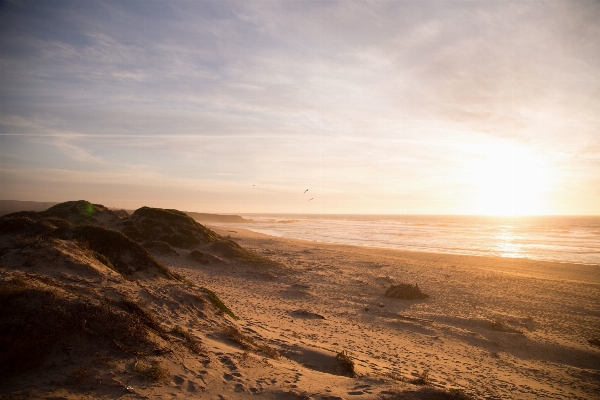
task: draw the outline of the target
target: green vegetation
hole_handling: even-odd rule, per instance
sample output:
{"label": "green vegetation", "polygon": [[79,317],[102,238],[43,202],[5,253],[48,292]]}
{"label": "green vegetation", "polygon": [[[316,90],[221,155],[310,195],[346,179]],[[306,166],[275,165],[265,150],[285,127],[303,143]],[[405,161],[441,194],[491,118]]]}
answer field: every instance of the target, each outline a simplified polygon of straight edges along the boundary
{"label": "green vegetation", "polygon": [[136,242],[117,231],[96,226],[87,225],[85,226],[79,226],[67,229],[62,227],[53,232],[53,236],[63,239],[72,239],[85,242],[90,249],[106,258],[118,273],[128,276],[138,271],[146,271],[155,270],[170,279],[176,280],[180,280],[180,276],[172,271],[155,258]]}
{"label": "green vegetation", "polygon": [[136,241],[143,240],[143,237],[140,231],[136,227],[131,225],[127,225],[122,229],[122,233],[131,239]]}
{"label": "green vegetation", "polygon": [[176,247],[191,247],[202,242],[209,243],[220,239],[220,236],[211,230],[198,223],[186,214],[178,210],[143,207],[133,213],[123,231],[127,236],[135,240],[157,240],[165,242]]}
{"label": "green vegetation", "polygon": [[93,223],[97,222],[96,216],[100,210],[104,210],[106,208],[101,205],[96,205],[84,200],[77,201],[70,201],[54,205],[45,211],[44,210],[41,214],[48,216],[55,216],[69,220],[72,219],[79,223]]}
{"label": "green vegetation", "polygon": [[233,318],[233,319],[238,320],[239,318],[223,303],[215,293],[210,290],[206,288],[201,288],[202,291],[208,295],[212,303],[217,309]]}
{"label": "green vegetation", "polygon": [[0,218],[0,233],[13,234],[19,234],[23,236],[39,236],[44,235],[57,228],[62,227],[67,227],[71,226],[71,223],[64,219],[57,217],[44,217],[40,214],[35,212],[21,212],[7,215]]}
{"label": "green vegetation", "polygon": [[159,238],[159,240],[167,243],[173,246],[186,248],[200,243],[200,240],[196,237],[192,235],[186,235],[179,233],[175,234],[169,235],[164,235]]}
{"label": "green vegetation", "polygon": [[161,364],[160,362],[156,361],[149,364],[144,362],[136,361],[133,367],[133,370],[138,373],[140,377],[144,379],[149,380],[156,382],[166,382],[170,380],[171,376],[168,369]]}
{"label": "green vegetation", "polygon": [[85,335],[93,337],[95,341],[102,342],[111,347],[120,342],[120,349],[127,352],[142,353],[150,353],[156,346],[149,335],[150,331],[162,332],[161,328],[151,315],[134,303],[125,301],[93,300],[67,291],[49,279],[17,278],[0,282],[0,346],[3,350],[0,354],[0,374],[14,373],[29,369],[41,363],[56,343],[69,341],[75,335]]}
{"label": "green vegetation", "polygon": [[73,241],[83,252],[99,261],[106,266],[117,273],[118,271],[107,257],[102,254],[95,251],[89,248],[89,244],[85,241],[77,239]]}
{"label": "green vegetation", "polygon": [[95,252],[94,253],[95,258],[109,268],[114,271],[117,271],[115,267],[113,266],[111,262],[107,257],[102,254]]}

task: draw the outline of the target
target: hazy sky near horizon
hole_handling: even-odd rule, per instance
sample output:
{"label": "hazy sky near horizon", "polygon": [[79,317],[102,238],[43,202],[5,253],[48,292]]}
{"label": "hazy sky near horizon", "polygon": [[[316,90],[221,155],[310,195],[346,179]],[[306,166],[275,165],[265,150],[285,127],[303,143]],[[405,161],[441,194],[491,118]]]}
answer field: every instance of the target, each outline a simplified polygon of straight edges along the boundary
{"label": "hazy sky near horizon", "polygon": [[145,205],[204,212],[491,214],[600,214],[600,1],[301,1],[0,1],[0,199],[59,201],[83,199],[109,206],[134,208]]}

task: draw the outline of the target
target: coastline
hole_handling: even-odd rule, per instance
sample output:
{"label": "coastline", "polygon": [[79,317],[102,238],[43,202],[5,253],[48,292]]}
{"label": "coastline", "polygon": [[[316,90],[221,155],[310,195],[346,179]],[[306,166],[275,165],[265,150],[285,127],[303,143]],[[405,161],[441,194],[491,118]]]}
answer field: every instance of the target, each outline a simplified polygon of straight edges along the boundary
{"label": "coastline", "polygon": [[297,220],[294,224],[285,224],[272,220],[266,221],[257,219],[254,224],[234,224],[239,227],[274,236],[322,242],[395,249],[449,254],[504,257],[589,265],[600,265],[600,249],[598,245],[600,221],[597,217],[556,217],[531,220],[524,217],[513,220],[495,220],[485,221],[478,217],[458,216],[389,216],[389,219],[381,218],[368,219],[368,215],[345,219],[335,218]]}
{"label": "coastline", "polygon": [[[50,209],[53,217],[32,213],[3,219],[2,285],[6,308],[4,337],[16,344],[5,365],[18,365],[23,359],[35,366],[4,377],[0,397],[105,398],[111,397],[244,399],[313,400],[478,399],[590,399],[600,392],[600,280],[597,267],[496,257],[465,256],[326,243],[274,237],[231,226],[211,226],[211,230],[176,211],[143,207],[128,219],[99,205],[77,200]],[[193,233],[200,243],[195,246],[174,246],[149,236],[132,240],[119,231],[135,234],[140,223],[153,224],[168,223],[165,227]],[[98,225],[78,224],[66,231],[47,227],[56,235],[48,239],[13,232],[37,232],[42,222],[59,221],[64,210],[75,224],[82,216],[71,212],[93,208]],[[22,336],[51,350],[40,358],[35,345],[18,346]],[[406,286],[417,297],[387,296],[406,292]],[[26,315],[26,320],[15,320],[14,315]]]}
{"label": "coastline", "polygon": [[[499,260],[503,260],[503,268],[512,265],[517,264],[519,268],[533,267],[542,271],[548,268],[552,270],[557,269],[562,269],[561,266],[578,268],[583,267],[590,279],[600,283],[600,264],[563,261],[543,260],[521,257],[506,257],[498,255],[486,254],[473,254],[453,253],[441,251],[437,251],[417,250],[393,247],[380,246],[363,244],[352,244],[329,241],[323,241],[299,238],[288,237],[272,232],[267,233],[244,227],[221,225],[216,225],[206,224],[212,229],[219,231],[223,234],[230,233],[232,229],[249,234],[263,235],[275,239],[297,241],[322,245],[341,246],[346,246],[352,248],[362,248],[374,250],[389,251],[400,254],[405,253],[406,258],[422,258],[430,260],[440,259],[442,257],[448,260],[456,260],[456,262],[463,262],[469,265],[483,264],[476,259]],[[493,265],[500,261],[493,261]]]}
{"label": "coastline", "polygon": [[[600,336],[600,277],[598,269],[590,266],[531,260],[442,254],[324,243],[275,237],[233,227],[211,226],[219,234],[228,235],[242,245],[281,263],[287,272],[267,280],[257,278],[257,272],[227,270],[222,267],[208,267],[202,270],[180,263],[182,273],[214,287],[241,318],[240,326],[261,332],[275,342],[294,333],[306,346],[329,348],[333,351],[348,350],[358,361],[359,372],[368,375],[396,375],[411,378],[428,370],[435,386],[446,389],[456,387],[467,391],[478,398],[587,398],[600,388],[600,351],[586,341]],[[431,298],[407,302],[382,296],[386,288],[400,282],[416,284]],[[324,317],[326,322],[295,318],[294,310],[304,309]]]}

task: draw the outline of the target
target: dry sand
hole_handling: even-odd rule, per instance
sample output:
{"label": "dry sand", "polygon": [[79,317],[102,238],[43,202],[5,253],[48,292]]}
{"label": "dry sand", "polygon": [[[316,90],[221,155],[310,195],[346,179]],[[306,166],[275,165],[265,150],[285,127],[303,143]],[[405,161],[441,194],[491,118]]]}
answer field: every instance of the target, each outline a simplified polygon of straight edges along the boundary
{"label": "dry sand", "polygon": [[[190,398],[223,399],[251,398],[276,399],[438,399],[465,398],[447,390],[458,389],[476,399],[593,399],[600,393],[600,348],[590,345],[587,340],[600,337],[600,267],[500,258],[449,255],[327,244],[271,237],[232,227],[212,227],[216,232],[280,263],[276,268],[227,260],[201,264],[188,257],[189,250],[177,249],[178,255],[155,255],[159,260],[188,279],[187,285],[156,278],[125,279],[110,271],[68,242],[58,241],[23,251],[7,250],[3,253],[1,273],[3,280],[47,275],[67,283],[73,292],[131,300],[150,310],[167,332],[155,342],[167,349],[150,358],[106,356],[113,350],[94,348],[93,336],[81,343],[65,345],[44,364],[17,378],[4,382],[0,391],[7,398]],[[422,300],[402,300],[384,297],[385,290],[394,283],[416,283],[430,298]],[[237,316],[239,320],[214,312],[208,301],[193,296],[197,287],[210,287]],[[344,351],[355,363],[356,377],[344,376],[335,356]],[[139,375],[152,365],[153,360],[165,370],[163,378],[150,381]],[[183,347],[186,334],[203,345],[199,355]],[[235,328],[250,341],[241,346],[225,334]],[[58,258],[58,252],[69,257],[61,265],[54,265],[51,273],[47,265]],[[172,333],[177,326],[187,333]],[[86,330],[99,329],[84,323]],[[274,357],[273,349],[282,356]]]}
{"label": "dry sand", "polygon": [[[589,345],[588,339],[600,337],[600,271],[598,267],[501,258],[448,255],[318,243],[272,237],[240,229],[212,227],[220,234],[229,235],[240,244],[278,261],[286,266],[279,276],[263,276],[256,270],[240,270],[226,265],[198,266],[183,259],[169,261],[183,274],[214,289],[240,318],[240,328],[264,339],[298,364],[284,362],[251,377],[236,378],[227,389],[265,387],[255,377],[260,376],[267,382],[275,378],[284,388],[313,396],[317,393],[356,398],[374,397],[381,392],[380,385],[389,391],[390,378],[409,381],[428,370],[431,385],[442,388],[460,388],[480,398],[551,399],[594,398],[600,391],[600,350]],[[311,350],[333,353],[346,350],[355,361],[361,379],[353,380],[314,372],[319,366],[310,366]],[[416,283],[432,297],[424,300],[408,301],[383,297],[384,289],[397,282]],[[297,310],[320,315],[323,319],[303,313]],[[397,380],[397,386],[408,386]]]}

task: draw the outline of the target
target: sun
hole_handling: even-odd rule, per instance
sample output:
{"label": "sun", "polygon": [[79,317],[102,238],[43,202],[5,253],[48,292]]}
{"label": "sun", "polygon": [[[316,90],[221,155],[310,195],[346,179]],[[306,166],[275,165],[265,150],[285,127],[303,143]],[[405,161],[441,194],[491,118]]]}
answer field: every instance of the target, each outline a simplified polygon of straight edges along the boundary
{"label": "sun", "polygon": [[545,160],[534,151],[522,145],[506,144],[496,144],[495,146],[487,148],[470,166],[471,183],[474,188],[474,204],[476,214],[505,216],[520,215],[538,215],[547,213],[547,195],[551,185],[551,177],[550,170]]}

